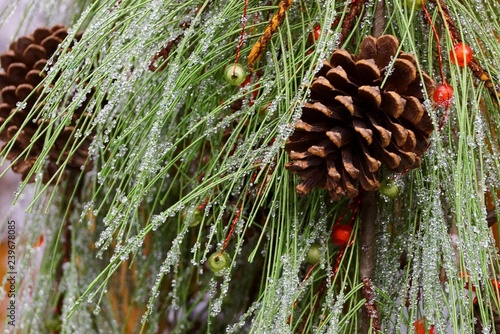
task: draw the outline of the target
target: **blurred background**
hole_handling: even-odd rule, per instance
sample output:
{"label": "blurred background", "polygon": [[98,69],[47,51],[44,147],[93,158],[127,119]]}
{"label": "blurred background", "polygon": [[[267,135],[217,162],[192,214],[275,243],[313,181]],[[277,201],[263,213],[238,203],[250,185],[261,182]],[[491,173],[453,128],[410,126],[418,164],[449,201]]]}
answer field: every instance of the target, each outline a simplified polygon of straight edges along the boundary
{"label": "blurred background", "polygon": [[[5,279],[7,270],[7,230],[6,228],[8,220],[15,220],[16,224],[16,242],[22,235],[22,231],[26,208],[31,201],[32,194],[31,190],[22,194],[15,205],[12,204],[15,196],[15,192],[21,180],[21,176],[9,170],[0,179],[0,218],[2,222],[0,230],[0,278],[3,280],[1,285],[5,288],[6,284]],[[9,49],[9,45],[19,31],[19,27],[23,20],[23,16],[27,6],[27,0],[0,0],[0,13],[9,12],[14,9],[5,22],[0,22],[0,54]],[[9,299],[4,297],[4,291],[0,295],[0,332],[4,332],[6,309]],[[34,20],[25,21],[26,30],[34,30],[36,27],[44,25],[44,19],[42,15],[38,15]],[[3,173],[8,166],[9,161],[2,162],[0,158],[0,173]],[[18,275],[18,279],[22,279],[21,275]]]}

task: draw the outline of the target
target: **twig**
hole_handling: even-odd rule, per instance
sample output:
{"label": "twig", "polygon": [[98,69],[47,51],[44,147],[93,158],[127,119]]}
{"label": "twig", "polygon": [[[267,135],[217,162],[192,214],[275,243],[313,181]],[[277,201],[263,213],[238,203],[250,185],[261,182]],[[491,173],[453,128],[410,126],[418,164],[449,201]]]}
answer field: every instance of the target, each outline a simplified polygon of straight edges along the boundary
{"label": "twig", "polygon": [[223,246],[217,258],[222,255],[222,254],[226,249],[228,244],[231,237],[234,232],[235,228],[240,216],[243,206],[243,204],[241,204],[234,218],[233,219],[229,232],[224,241]]}
{"label": "twig", "polygon": [[294,0],[281,0],[279,4],[278,10],[273,16],[271,20],[266,28],[264,32],[260,37],[258,41],[254,44],[247,58],[247,64],[251,71],[253,71],[254,64],[260,57],[264,51],[273,34],[279,27],[285,18],[286,17],[286,13],[290,8]]}
{"label": "twig", "polygon": [[[365,299],[366,299],[365,306],[367,314],[367,317],[362,320],[366,321],[369,326],[371,323],[372,333],[377,334],[378,331],[381,330],[381,326],[380,322],[379,315],[375,299],[375,294],[372,281],[370,277],[363,277],[363,284],[362,292]],[[368,332],[368,328],[362,333]]]}
{"label": "twig", "polygon": [[488,227],[490,227],[498,221],[497,216],[495,209],[491,209],[493,210],[487,210],[487,218],[486,218],[488,223]]}
{"label": "twig", "polygon": [[385,26],[385,16],[386,12],[385,7],[385,0],[378,0],[377,2],[375,15],[374,20],[374,24],[372,30],[372,35],[376,38],[380,37],[382,34],[384,30]]}
{"label": "twig", "polygon": [[343,21],[341,26],[342,28],[340,36],[340,43],[343,43],[348,35],[351,31],[355,20],[358,16],[361,11],[363,6],[369,0],[352,0],[350,4],[349,5],[349,11]]}
{"label": "twig", "polygon": [[[164,70],[167,64],[165,63],[160,66],[160,68],[154,64],[161,56],[165,62],[168,57],[173,47],[177,45],[184,37],[185,31],[191,27],[193,20],[189,20],[179,25],[183,30],[177,37],[169,41],[165,47],[153,56],[148,67],[149,67],[149,70],[153,72],[157,70]],[[201,4],[195,11],[194,16],[197,16],[199,12],[203,7]],[[207,5],[207,6],[211,4],[211,0]]]}
{"label": "twig", "polygon": [[360,277],[364,284],[362,292],[366,300],[361,321],[361,329],[360,333],[368,333],[369,329],[372,328],[372,333],[375,334],[381,329],[378,312],[375,301],[375,295],[373,289],[372,279],[375,273],[375,243],[376,227],[377,205],[376,192],[366,192],[363,196],[361,204],[361,216],[360,241],[361,250],[360,267]]}

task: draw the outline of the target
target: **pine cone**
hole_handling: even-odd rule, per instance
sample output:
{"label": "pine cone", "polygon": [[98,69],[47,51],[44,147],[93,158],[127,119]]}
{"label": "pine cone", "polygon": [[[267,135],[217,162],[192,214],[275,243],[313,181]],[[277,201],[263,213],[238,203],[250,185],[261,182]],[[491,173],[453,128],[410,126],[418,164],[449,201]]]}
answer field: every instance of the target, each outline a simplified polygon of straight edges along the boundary
{"label": "pine cone", "polygon": [[[31,35],[22,37],[10,44],[10,49],[0,55],[0,64],[6,73],[0,73],[1,102],[0,107],[0,140],[7,143],[2,147],[2,151],[10,140],[14,142],[6,157],[10,160],[19,159],[11,165],[13,171],[21,174],[24,180],[42,151],[45,139],[43,135],[34,140],[33,135],[45,124],[35,121],[39,115],[30,115],[30,120],[27,119],[41,93],[41,87],[34,91],[45,75],[42,71],[48,60],[55,52],[58,46],[68,34],[67,28],[57,25],[51,28],[38,28]],[[44,182],[47,182],[59,167],[58,161],[64,161],[73,147],[74,141],[74,131],[79,119],[87,116],[84,112],[86,105],[85,102],[81,107],[75,110],[71,124],[67,125],[63,130],[49,153],[47,169],[44,174]],[[92,138],[87,138],[68,161],[67,168],[80,171],[82,167],[86,170],[93,168],[91,164],[86,162],[88,154],[88,149]],[[27,99],[24,108],[16,111],[17,104]],[[22,152],[31,144],[33,146],[26,152]],[[33,182],[34,176],[28,181]],[[77,40],[82,35],[76,35]]]}
{"label": "pine cone", "polygon": [[354,197],[358,194],[359,186],[366,191],[376,191],[380,186],[376,173],[383,163],[388,169],[397,172],[419,166],[421,156],[428,146],[429,138],[433,130],[433,126],[424,106],[423,84],[429,96],[432,92],[435,84],[426,73],[419,73],[417,64],[413,55],[398,51],[399,42],[395,36],[385,35],[377,39],[370,36],[361,41],[359,56],[352,55],[344,50],[335,50],[329,62],[324,61],[323,66],[317,74],[312,84],[310,99],[304,106],[301,118],[295,125],[295,132],[289,139],[285,147],[292,161],[285,165],[287,169],[298,174],[303,181],[296,188],[300,194],[307,194],[313,187],[326,188],[332,199],[336,200],[343,196]]}

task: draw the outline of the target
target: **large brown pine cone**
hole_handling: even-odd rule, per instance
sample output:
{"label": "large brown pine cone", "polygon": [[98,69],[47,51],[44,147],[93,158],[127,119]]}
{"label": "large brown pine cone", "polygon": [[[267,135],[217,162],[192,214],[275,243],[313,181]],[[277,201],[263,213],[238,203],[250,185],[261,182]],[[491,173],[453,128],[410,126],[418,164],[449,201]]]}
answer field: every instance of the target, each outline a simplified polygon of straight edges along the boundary
{"label": "large brown pine cone", "polygon": [[[48,60],[55,52],[58,46],[68,34],[67,29],[63,26],[57,25],[51,28],[38,28],[30,35],[21,37],[11,44],[9,50],[0,55],[0,64],[5,72],[0,74],[0,88],[1,92],[0,109],[0,140],[6,142],[2,149],[11,141],[15,141],[7,155],[8,160],[18,160],[12,164],[12,170],[21,174],[24,180],[42,151],[45,139],[44,135],[37,134],[34,139],[34,134],[46,124],[36,120],[38,115],[29,115],[41,93],[41,87],[35,90],[45,75],[42,71]],[[72,121],[63,130],[50,150],[47,167],[44,174],[44,182],[48,181],[67,157],[75,142],[74,131],[78,123],[83,121],[82,117],[86,117],[85,108],[87,103],[75,110]],[[79,146],[68,161],[65,168],[79,171],[83,169],[88,170],[92,168],[92,164],[87,162],[88,150],[92,138],[86,138],[83,144]],[[21,101],[26,101],[25,107],[16,111],[17,106]],[[28,182],[34,182],[33,175]],[[30,144],[30,149],[23,153]],[[78,40],[81,35],[75,36]]]}
{"label": "large brown pine cone", "polygon": [[428,146],[429,137],[433,130],[432,122],[422,102],[424,101],[423,88],[430,96],[434,88],[433,80],[425,73],[420,73],[414,56],[410,54],[398,51],[399,43],[395,36],[385,35],[377,38],[369,36],[362,41],[358,57],[343,50],[335,50],[329,62],[326,60],[312,83],[310,99],[304,106],[301,118],[295,125],[295,132],[289,139],[285,147],[292,161],[285,165],[287,169],[298,174],[303,181],[296,188],[300,194],[307,194],[313,187],[326,188],[332,199],[336,200],[343,196],[356,197],[360,186],[367,191],[374,191],[381,187],[376,174],[383,163],[389,170],[400,172],[419,165],[421,156]]}

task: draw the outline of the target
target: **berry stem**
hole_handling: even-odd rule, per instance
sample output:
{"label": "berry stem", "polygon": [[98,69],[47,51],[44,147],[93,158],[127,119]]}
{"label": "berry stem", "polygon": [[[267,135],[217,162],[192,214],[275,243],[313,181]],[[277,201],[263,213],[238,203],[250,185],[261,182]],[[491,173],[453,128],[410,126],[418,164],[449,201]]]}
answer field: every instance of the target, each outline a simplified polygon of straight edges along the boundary
{"label": "berry stem", "polygon": [[443,64],[442,54],[440,40],[439,36],[434,25],[432,21],[432,19],[425,5],[425,1],[422,1],[422,8],[433,32],[433,34],[436,40],[436,45],[438,56],[439,66],[441,79],[443,84],[446,84],[446,80],[444,75]]}
{"label": "berry stem", "polygon": [[353,212],[353,213],[350,218],[350,223],[352,224],[353,223],[358,211],[359,206],[361,202],[361,196],[359,195],[353,199],[335,222],[333,226],[340,224],[343,220],[346,214],[354,207]]}
{"label": "berry stem", "polygon": [[[304,284],[310,276],[313,270],[317,267],[318,263],[317,263],[313,265],[310,265],[308,270],[303,280],[302,279],[302,284]],[[297,298],[294,300],[293,309],[295,309],[298,303],[298,300]],[[289,315],[289,316],[287,320],[287,324],[290,324],[292,315]]]}
{"label": "berry stem", "polygon": [[334,268],[333,273],[331,280],[333,282],[339,269],[341,261],[343,257],[345,250],[345,248],[340,250],[336,260]]}
{"label": "berry stem", "polygon": [[229,241],[231,237],[234,232],[236,225],[236,224],[239,219],[242,209],[243,205],[240,205],[240,206],[231,224],[231,226],[227,236],[226,237],[224,241],[223,246],[221,250],[218,255],[218,257],[222,255],[222,254],[226,249]]}
{"label": "berry stem", "polygon": [[248,0],[244,0],[244,5],[243,12],[241,20],[241,32],[239,38],[239,40],[236,51],[234,66],[236,67],[240,57],[240,52],[244,42],[246,24],[247,20],[247,18]]}
{"label": "berry stem", "polygon": [[197,210],[201,211],[202,210],[205,208],[208,203],[210,199],[210,197],[207,197],[205,201],[202,204],[198,205]]}
{"label": "berry stem", "polygon": [[446,106],[443,116],[440,123],[438,127],[438,132],[441,132],[443,127],[444,127],[449,116],[449,106]]}

